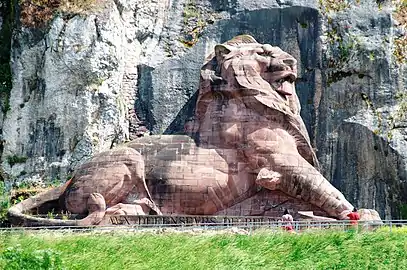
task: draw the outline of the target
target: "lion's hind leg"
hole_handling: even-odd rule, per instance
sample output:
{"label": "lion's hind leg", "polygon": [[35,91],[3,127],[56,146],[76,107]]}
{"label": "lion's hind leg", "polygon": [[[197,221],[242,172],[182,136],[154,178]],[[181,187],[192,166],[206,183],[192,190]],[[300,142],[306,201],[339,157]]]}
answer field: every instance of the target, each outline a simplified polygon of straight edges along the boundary
{"label": "lion's hind leg", "polygon": [[80,220],[78,220],[77,224],[81,226],[86,226],[95,225],[101,222],[103,218],[105,215],[106,203],[104,197],[99,193],[92,193],[87,200],[87,202],[88,216]]}

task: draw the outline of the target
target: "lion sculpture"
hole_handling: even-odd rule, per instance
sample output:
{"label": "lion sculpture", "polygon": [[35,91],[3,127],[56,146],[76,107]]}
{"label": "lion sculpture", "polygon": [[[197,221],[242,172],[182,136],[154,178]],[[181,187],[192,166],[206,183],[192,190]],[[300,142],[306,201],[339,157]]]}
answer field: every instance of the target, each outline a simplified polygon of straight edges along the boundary
{"label": "lion sculpture", "polygon": [[[251,36],[241,35],[223,44],[216,45],[213,53],[206,59],[201,71],[201,78],[194,119],[186,124],[187,135],[159,135],[143,137],[106,152],[99,153],[77,169],[72,179],[62,186],[30,198],[10,208],[9,213],[15,220],[44,225],[97,225],[108,215],[210,215],[225,213],[237,205],[245,205],[250,208],[254,198],[262,191],[264,197],[283,196],[294,199],[308,207],[312,206],[337,219],[344,219],[353,208],[340,191],[330,184],[318,170],[318,162],[300,113],[300,105],[295,89],[294,83],[297,77],[296,60],[289,54],[269,44],[260,44]],[[53,220],[36,217],[29,213],[51,203],[82,218],[74,220]]]}

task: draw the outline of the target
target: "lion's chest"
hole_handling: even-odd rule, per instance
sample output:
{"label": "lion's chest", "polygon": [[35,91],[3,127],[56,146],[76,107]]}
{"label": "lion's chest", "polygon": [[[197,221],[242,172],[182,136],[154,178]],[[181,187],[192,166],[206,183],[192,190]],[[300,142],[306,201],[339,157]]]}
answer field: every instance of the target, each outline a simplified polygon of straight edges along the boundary
{"label": "lion's chest", "polygon": [[153,156],[146,156],[146,180],[154,200],[161,207],[164,212],[173,213],[202,214],[212,214],[222,209],[222,205],[228,205],[239,198],[253,187],[254,180],[248,173],[246,164],[242,162],[236,150],[232,149],[212,149],[198,147],[194,144],[185,144],[178,150],[173,147],[166,147],[162,149]]}
{"label": "lion's chest", "polygon": [[260,126],[269,126],[269,122],[265,116],[261,115],[253,109],[247,107],[241,99],[236,98],[236,99],[222,99],[217,100],[210,105],[209,106],[205,119],[201,125],[200,132],[203,141],[207,141],[212,144],[222,147],[238,149],[244,146],[246,142],[247,132],[253,129],[255,124],[256,128]]}

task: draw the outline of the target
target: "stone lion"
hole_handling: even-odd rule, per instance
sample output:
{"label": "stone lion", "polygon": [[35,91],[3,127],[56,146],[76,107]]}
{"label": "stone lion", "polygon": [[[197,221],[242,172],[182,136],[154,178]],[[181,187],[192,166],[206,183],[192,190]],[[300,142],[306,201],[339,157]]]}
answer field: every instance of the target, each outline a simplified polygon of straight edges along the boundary
{"label": "stone lion", "polygon": [[[9,214],[20,220],[45,224],[72,224],[81,225],[100,224],[106,215],[142,215],[154,213],[161,215],[212,215],[226,212],[234,207],[254,208],[260,191],[267,198],[290,198],[297,201],[296,205],[318,208],[333,218],[344,219],[353,207],[337,189],[329,183],[318,170],[318,162],[312,147],[304,124],[300,116],[300,104],[295,90],[296,68],[297,61],[290,55],[279,48],[266,44],[259,44],[252,36],[244,35],[234,38],[226,43],[217,45],[202,67],[200,84],[194,119],[185,126],[189,135],[160,135],[143,137],[107,152],[102,152],[78,168],[73,178],[66,185],[29,199],[11,208]],[[27,214],[34,208],[54,200],[60,208],[86,217],[76,221],[39,219]],[[234,214],[248,213],[240,210]]]}

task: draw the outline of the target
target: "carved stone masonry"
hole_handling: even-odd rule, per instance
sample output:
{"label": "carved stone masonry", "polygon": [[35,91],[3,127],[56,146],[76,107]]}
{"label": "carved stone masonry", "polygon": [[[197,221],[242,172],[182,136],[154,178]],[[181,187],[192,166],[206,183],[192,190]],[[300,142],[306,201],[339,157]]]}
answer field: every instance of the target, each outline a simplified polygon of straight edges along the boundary
{"label": "carved stone masonry", "polygon": [[[185,125],[187,135],[168,135],[143,137],[109,151],[100,153],[78,168],[72,179],[64,185],[26,200],[10,208],[9,212],[16,222],[27,224],[56,225],[85,225],[104,224],[110,215],[240,215],[272,216],[281,215],[283,206],[296,212],[310,210],[318,214],[344,220],[353,207],[345,198],[318,170],[318,162],[300,113],[300,105],[295,89],[295,81],[297,76],[296,61],[291,55],[269,44],[259,44],[252,36],[242,35],[216,47],[206,60],[201,70],[201,77],[194,119]],[[57,220],[39,218],[31,215],[33,209],[44,209],[46,204],[77,215],[75,220]],[[375,213],[371,218],[380,219]]]}

